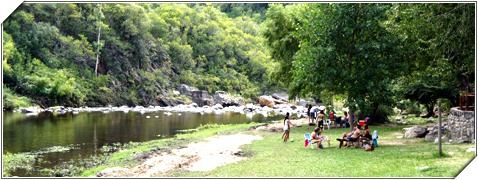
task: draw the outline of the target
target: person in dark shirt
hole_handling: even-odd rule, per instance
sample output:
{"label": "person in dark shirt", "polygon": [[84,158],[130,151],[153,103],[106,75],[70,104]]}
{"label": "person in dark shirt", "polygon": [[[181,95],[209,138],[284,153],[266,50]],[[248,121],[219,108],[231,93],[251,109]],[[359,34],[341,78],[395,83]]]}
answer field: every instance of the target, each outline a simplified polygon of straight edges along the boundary
{"label": "person in dark shirt", "polygon": [[311,123],[311,119],[313,122],[313,119],[311,117],[311,110],[312,106],[310,103],[308,106],[307,114],[309,123]]}

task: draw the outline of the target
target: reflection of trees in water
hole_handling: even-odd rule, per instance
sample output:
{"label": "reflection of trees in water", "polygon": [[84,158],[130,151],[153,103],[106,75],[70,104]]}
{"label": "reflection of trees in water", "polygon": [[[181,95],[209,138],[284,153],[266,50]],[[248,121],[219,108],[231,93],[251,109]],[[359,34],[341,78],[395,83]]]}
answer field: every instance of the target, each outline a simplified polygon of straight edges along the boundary
{"label": "reflection of trees in water", "polygon": [[94,154],[97,154],[98,145],[97,132],[96,123],[94,123],[94,134],[93,138],[94,146]]}
{"label": "reflection of trees in water", "polygon": [[[260,122],[276,119],[272,117],[265,118],[260,114],[254,114],[252,118],[240,113],[225,112],[221,114],[206,113],[202,115],[200,113],[186,112],[182,112],[178,115],[179,112],[172,112],[171,116],[164,115],[164,111],[159,111],[143,114],[132,112],[127,113],[121,112],[112,112],[105,114],[101,112],[81,112],[75,115],[68,113],[60,115],[54,115],[48,112],[39,114],[38,116],[25,116],[20,113],[5,112],[3,116],[4,120],[4,139],[5,149],[13,153],[17,152],[34,151],[43,148],[55,146],[67,146],[73,144],[81,144],[81,151],[95,154],[100,153],[102,145],[118,143],[138,142],[156,139],[159,137],[172,137],[177,133],[176,130],[193,129],[201,125],[210,124],[233,124],[248,123],[253,121]],[[149,116],[152,118],[145,118]]]}

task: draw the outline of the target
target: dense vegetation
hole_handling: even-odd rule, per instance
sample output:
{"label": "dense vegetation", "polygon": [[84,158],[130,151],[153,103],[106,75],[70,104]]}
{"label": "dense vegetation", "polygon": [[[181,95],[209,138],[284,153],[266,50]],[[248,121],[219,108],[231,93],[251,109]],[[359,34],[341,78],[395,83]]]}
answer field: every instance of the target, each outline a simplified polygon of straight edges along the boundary
{"label": "dense vegetation", "polygon": [[[327,106],[338,99],[362,118],[368,114],[374,119],[385,120],[392,107],[413,110],[419,104],[423,105],[431,117],[437,99],[442,99],[448,107],[457,105],[459,93],[474,91],[475,82],[474,75],[474,30],[475,4],[448,3],[444,4],[371,4],[367,3],[345,4],[320,3],[299,4],[123,4],[36,4],[24,3],[4,23],[3,45],[4,107],[16,107],[33,102],[43,105],[53,105],[92,106],[110,104],[117,105],[137,105],[162,104],[165,100],[175,102],[185,101],[186,97],[174,95],[172,91],[180,84],[192,85],[212,93],[221,90],[253,100],[259,95],[276,88],[286,88],[291,98],[300,97],[321,98]],[[99,59],[98,68],[95,61],[98,53]],[[96,67],[99,75],[95,75]]]}
{"label": "dense vegetation", "polygon": [[448,105],[456,105],[459,93],[474,91],[474,23],[474,15],[475,4],[363,4],[302,4],[287,6],[276,4],[270,6],[265,23],[268,28],[264,34],[271,49],[272,57],[280,63],[278,74],[291,81],[286,84],[291,96],[319,96],[329,105],[336,94],[342,97],[351,111],[358,112],[359,118],[368,115],[377,120],[385,120],[392,107],[413,106],[415,101],[426,107],[429,116],[433,115],[436,99],[445,98]]}
{"label": "dense vegetation", "polygon": [[[184,97],[174,97],[172,92],[180,84],[187,84],[212,93],[219,90],[225,91],[248,98],[256,98],[261,92],[273,86],[268,78],[275,66],[268,55],[259,32],[260,12],[265,13],[267,5],[193,4],[40,4],[23,3],[4,23],[4,54],[3,67],[5,88],[4,97],[5,107],[10,108],[22,106],[26,100],[46,106],[57,105],[79,106],[120,105],[161,105],[165,101],[181,101]],[[248,10],[241,7],[257,7],[256,10]],[[97,67],[95,58],[99,53],[99,62]],[[20,96],[30,97],[23,102]],[[99,73],[95,76],[95,68]]]}

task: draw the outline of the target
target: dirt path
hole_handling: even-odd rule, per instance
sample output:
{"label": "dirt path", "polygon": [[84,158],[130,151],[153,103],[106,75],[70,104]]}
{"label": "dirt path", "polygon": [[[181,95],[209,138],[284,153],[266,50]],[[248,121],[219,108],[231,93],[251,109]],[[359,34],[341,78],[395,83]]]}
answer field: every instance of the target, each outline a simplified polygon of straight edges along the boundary
{"label": "dirt path", "polygon": [[245,144],[249,144],[254,140],[261,140],[263,137],[243,134],[236,134],[217,137],[207,138],[205,142],[195,143],[190,144],[185,148],[172,150],[170,154],[165,152],[155,155],[142,164],[132,168],[123,168],[117,167],[104,169],[95,176],[100,177],[147,177],[164,176],[169,171],[175,169],[182,169],[190,171],[209,171],[214,169],[217,167],[245,159],[244,154],[239,148],[241,146]]}

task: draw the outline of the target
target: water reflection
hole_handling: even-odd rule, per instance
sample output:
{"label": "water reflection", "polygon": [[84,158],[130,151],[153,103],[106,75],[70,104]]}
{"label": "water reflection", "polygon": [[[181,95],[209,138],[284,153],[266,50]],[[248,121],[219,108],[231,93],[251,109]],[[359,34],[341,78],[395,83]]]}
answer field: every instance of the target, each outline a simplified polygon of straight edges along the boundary
{"label": "water reflection", "polygon": [[14,153],[23,152],[35,152],[45,148],[57,146],[62,147],[73,145],[79,147],[66,152],[58,153],[48,153],[43,155],[43,159],[53,163],[47,166],[53,167],[55,164],[77,158],[81,156],[86,157],[90,155],[100,153],[100,148],[106,144],[136,142],[141,142],[166,137],[174,136],[178,130],[191,129],[196,128],[202,124],[214,123],[219,124],[234,124],[247,123],[252,121],[257,122],[264,122],[276,119],[272,117],[265,117],[259,114],[252,116],[246,116],[245,114],[226,112],[219,114],[176,112],[169,114],[164,111],[151,112],[142,114],[138,112],[130,111],[127,113],[121,111],[108,113],[98,112],[80,112],[76,114],[71,113],[59,114],[55,114],[48,112],[43,112],[35,116],[26,116],[20,113],[7,112],[3,112],[3,151]]}

